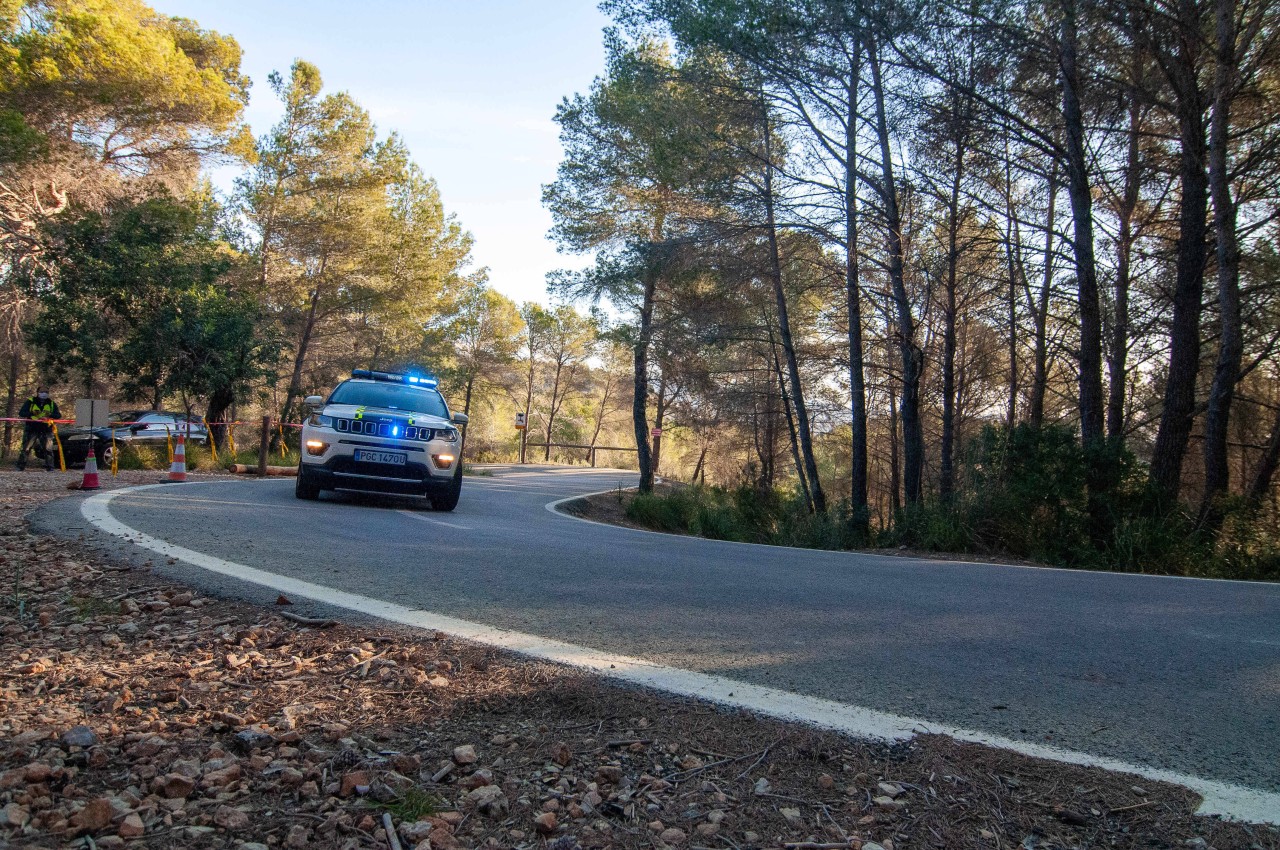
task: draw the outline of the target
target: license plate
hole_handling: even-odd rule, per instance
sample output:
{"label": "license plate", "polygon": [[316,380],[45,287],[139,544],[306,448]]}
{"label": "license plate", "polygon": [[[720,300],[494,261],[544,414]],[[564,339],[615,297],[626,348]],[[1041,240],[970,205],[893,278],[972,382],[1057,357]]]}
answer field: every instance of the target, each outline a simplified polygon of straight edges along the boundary
{"label": "license plate", "polygon": [[405,465],[407,461],[407,456],[402,453],[365,450],[355,450],[354,455],[354,460],[362,462],[395,465]]}

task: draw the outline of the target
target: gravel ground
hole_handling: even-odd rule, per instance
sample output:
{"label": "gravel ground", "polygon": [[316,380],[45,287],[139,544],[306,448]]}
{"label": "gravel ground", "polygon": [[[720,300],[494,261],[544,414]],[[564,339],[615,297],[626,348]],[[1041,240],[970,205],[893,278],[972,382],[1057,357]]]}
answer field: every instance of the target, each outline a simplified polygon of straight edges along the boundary
{"label": "gravel ground", "polygon": [[[528,661],[438,635],[312,621],[292,615],[287,598],[269,609],[204,596],[143,570],[109,562],[76,543],[29,535],[24,515],[79,480],[79,474],[0,473],[0,847],[436,848],[749,848],[903,850],[910,848],[1257,848],[1280,849],[1280,831],[1195,816],[1196,796],[1185,789],[928,736],[891,747],[605,683],[561,667]],[[158,472],[103,476],[106,487],[155,482]]]}

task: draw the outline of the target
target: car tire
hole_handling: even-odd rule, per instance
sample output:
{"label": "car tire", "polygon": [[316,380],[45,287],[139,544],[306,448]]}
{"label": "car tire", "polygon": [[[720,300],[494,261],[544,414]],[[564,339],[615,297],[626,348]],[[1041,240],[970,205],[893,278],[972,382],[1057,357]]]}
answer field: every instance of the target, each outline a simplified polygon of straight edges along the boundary
{"label": "car tire", "polygon": [[320,486],[316,482],[314,476],[307,471],[306,466],[300,463],[297,476],[295,483],[295,494],[296,498],[304,500],[318,500],[321,490]]}
{"label": "car tire", "polygon": [[109,471],[114,455],[114,449],[109,443],[96,449],[95,453],[97,458],[97,463],[100,471],[105,470]]}
{"label": "car tire", "polygon": [[460,464],[447,490],[430,495],[430,501],[434,511],[452,512],[459,503],[462,481]]}

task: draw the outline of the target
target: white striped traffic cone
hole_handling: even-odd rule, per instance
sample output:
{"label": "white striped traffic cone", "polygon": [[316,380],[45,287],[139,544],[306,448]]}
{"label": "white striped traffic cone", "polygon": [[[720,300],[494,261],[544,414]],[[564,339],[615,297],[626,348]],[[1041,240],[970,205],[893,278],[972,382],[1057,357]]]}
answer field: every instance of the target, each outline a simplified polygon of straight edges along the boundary
{"label": "white striped traffic cone", "polygon": [[95,451],[93,446],[90,444],[85,464],[83,478],[80,488],[82,491],[87,490],[96,490],[100,489],[100,484]]}
{"label": "white striped traffic cone", "polygon": [[185,439],[183,435],[179,435],[172,462],[168,478],[168,482],[186,482]]}

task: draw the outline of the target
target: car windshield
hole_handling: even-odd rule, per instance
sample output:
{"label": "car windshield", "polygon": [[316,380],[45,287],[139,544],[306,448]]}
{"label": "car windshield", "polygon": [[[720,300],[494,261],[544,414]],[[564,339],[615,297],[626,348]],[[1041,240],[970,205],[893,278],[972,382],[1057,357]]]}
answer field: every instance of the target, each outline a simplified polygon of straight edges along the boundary
{"label": "car windshield", "polygon": [[124,411],[111,414],[110,421],[114,423],[133,422],[137,421],[142,417],[147,415],[148,411]]}
{"label": "car windshield", "polygon": [[381,382],[347,381],[336,388],[329,399],[329,403],[362,406],[424,413],[448,419],[448,412],[442,397],[436,390],[393,383]]}

